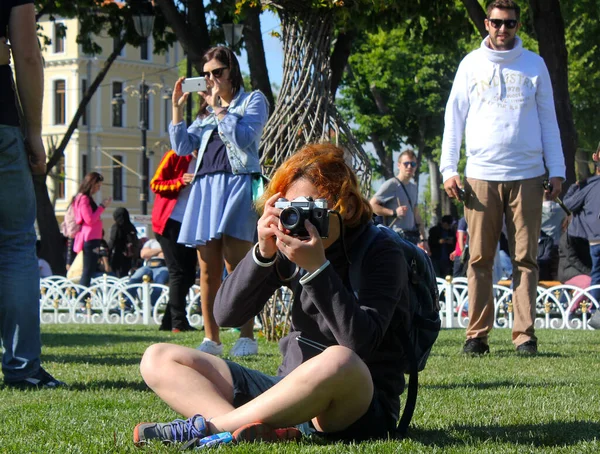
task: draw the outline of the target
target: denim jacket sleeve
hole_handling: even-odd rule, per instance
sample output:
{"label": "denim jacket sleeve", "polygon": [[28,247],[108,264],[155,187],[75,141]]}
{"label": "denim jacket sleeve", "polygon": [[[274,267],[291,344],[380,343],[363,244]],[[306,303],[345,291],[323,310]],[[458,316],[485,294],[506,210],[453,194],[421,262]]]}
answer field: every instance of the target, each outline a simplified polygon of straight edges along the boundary
{"label": "denim jacket sleeve", "polygon": [[247,106],[243,116],[235,113],[228,113],[219,123],[219,131],[238,149],[244,150],[254,143],[259,141],[268,118],[268,104],[266,99],[262,93],[255,91],[249,95],[251,98]]}
{"label": "denim jacket sleeve", "polygon": [[169,125],[169,133],[172,147],[179,156],[184,156],[189,155],[201,145],[202,122],[199,120],[195,120],[190,127],[186,129],[186,125],[184,121],[174,124],[171,122]]}

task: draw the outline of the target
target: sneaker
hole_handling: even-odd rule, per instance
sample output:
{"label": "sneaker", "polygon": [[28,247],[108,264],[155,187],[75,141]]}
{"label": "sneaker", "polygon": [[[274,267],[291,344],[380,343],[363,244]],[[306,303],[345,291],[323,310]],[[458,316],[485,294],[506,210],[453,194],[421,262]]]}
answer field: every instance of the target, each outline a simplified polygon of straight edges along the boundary
{"label": "sneaker", "polygon": [[538,353],[537,346],[537,342],[533,340],[530,340],[523,343],[516,347],[516,352],[519,354],[532,356],[537,354]]}
{"label": "sneaker", "polygon": [[31,377],[22,380],[11,382],[4,382],[8,386],[20,388],[43,389],[51,389],[68,386],[63,382],[56,379],[44,369],[40,367],[37,373]]}
{"label": "sneaker", "polygon": [[597,310],[592,317],[588,319],[588,326],[592,327],[593,329],[598,330],[600,329],[600,311]]}
{"label": "sneaker", "polygon": [[300,430],[295,427],[275,428],[263,423],[253,423],[242,426],[232,433],[235,442],[254,442],[259,441],[270,442],[297,441],[302,438],[302,434]]}
{"label": "sneaker", "polygon": [[223,343],[218,344],[210,339],[205,337],[201,344],[197,348],[197,350],[210,354],[214,356],[221,356],[223,353]]}
{"label": "sneaker", "polygon": [[249,356],[258,354],[258,345],[256,340],[245,337],[240,337],[230,351],[229,355],[233,357],[238,357]]}
{"label": "sneaker", "polygon": [[140,446],[145,444],[151,440],[158,440],[164,443],[184,442],[188,442],[195,439],[206,437],[209,433],[205,419],[200,415],[196,415],[186,420],[179,419],[166,423],[140,423],[134,428],[133,435],[133,441],[136,446]]}
{"label": "sneaker", "polygon": [[481,356],[485,354],[489,354],[490,350],[488,345],[482,340],[478,338],[474,338],[472,339],[468,339],[465,343],[463,349],[463,353],[467,355],[476,356]]}

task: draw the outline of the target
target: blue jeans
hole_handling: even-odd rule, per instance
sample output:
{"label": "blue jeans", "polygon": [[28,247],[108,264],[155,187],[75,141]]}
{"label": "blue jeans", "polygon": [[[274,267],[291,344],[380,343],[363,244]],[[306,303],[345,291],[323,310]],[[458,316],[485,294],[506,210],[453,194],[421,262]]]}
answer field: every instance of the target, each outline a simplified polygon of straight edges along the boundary
{"label": "blue jeans", "polygon": [[0,125],[0,212],[0,331],[3,349],[2,368],[5,382],[14,382],[33,376],[38,372],[40,365],[41,344],[39,310],[40,289],[39,284],[39,271],[35,249],[36,237],[34,226],[36,214],[36,202],[32,178],[20,128]]}
{"label": "blue jeans", "polygon": [[[598,245],[590,245],[590,253],[592,261],[591,278],[591,285],[600,285],[600,244]],[[600,289],[594,289],[591,293],[592,297],[600,304]]]}
{"label": "blue jeans", "polygon": [[[161,284],[167,284],[169,279],[169,275],[168,268],[165,266],[156,267],[142,266],[135,271],[132,275],[129,280],[129,284],[137,284],[143,282],[143,276],[147,275],[151,276],[154,283]],[[153,307],[154,307],[161,293],[161,289],[153,289],[151,292],[151,303]]]}

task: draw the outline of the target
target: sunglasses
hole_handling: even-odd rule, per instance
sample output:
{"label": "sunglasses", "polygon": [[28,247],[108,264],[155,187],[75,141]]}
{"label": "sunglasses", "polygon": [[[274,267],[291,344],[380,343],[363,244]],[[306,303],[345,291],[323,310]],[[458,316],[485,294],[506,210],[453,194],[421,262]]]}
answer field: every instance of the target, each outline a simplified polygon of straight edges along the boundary
{"label": "sunglasses", "polygon": [[506,29],[513,29],[517,26],[518,22],[518,20],[512,19],[505,20],[501,19],[488,19],[488,21],[495,29],[499,29],[504,25]]}
{"label": "sunglasses", "polygon": [[207,78],[208,78],[210,74],[214,80],[215,77],[217,79],[221,77],[225,69],[229,69],[226,67],[221,67],[210,71],[206,71],[201,73],[201,76]]}
{"label": "sunglasses", "polygon": [[410,168],[408,167],[415,168],[417,165],[417,163],[413,161],[409,161],[411,162],[405,162],[401,163],[403,164],[405,168]]}

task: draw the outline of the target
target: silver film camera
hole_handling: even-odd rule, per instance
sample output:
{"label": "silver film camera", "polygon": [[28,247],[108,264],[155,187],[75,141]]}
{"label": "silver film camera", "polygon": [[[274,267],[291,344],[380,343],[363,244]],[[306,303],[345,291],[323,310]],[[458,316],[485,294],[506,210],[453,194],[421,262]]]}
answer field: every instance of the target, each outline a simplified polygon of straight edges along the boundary
{"label": "silver film camera", "polygon": [[310,197],[299,197],[291,201],[281,197],[275,204],[275,207],[282,209],[280,216],[280,220],[283,227],[289,230],[291,235],[295,237],[310,237],[304,225],[304,220],[309,220],[316,228],[321,238],[327,238],[329,230],[329,211],[327,207],[327,201],[324,199],[318,199],[314,200]]}

